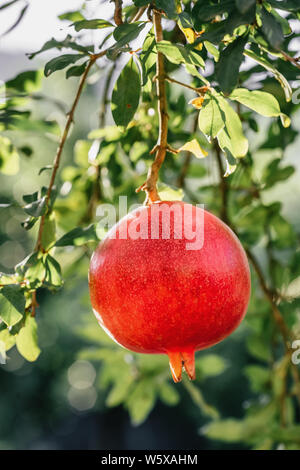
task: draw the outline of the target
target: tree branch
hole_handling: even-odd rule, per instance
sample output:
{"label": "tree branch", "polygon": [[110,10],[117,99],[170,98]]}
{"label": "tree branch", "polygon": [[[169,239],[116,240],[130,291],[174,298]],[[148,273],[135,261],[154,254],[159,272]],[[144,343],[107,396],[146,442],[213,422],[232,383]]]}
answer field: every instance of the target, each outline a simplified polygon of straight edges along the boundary
{"label": "tree branch", "polygon": [[114,17],[114,21],[117,26],[123,24],[122,13],[122,0],[114,0],[115,6]]}
{"label": "tree branch", "polygon": [[[45,201],[46,213],[48,208],[49,202],[54,184],[56,175],[58,170],[62,154],[66,140],[67,139],[72,122],[73,122],[74,114],[76,108],[89,72],[92,66],[98,58],[102,57],[107,51],[103,51],[100,53],[95,55],[91,55],[86,69],[84,73],[81,78],[79,85],[73,104],[69,113],[65,127],[61,138],[53,164],[53,168],[49,185],[47,191]],[[45,214],[41,217],[37,240],[35,248],[35,251],[39,251],[43,249],[42,244],[42,238],[46,214]]]}
{"label": "tree branch", "polygon": [[[166,91],[165,86],[165,76],[164,57],[161,52],[157,52],[157,61],[156,65],[157,73],[157,87],[158,103],[159,125],[159,134],[157,143],[154,149],[156,153],[154,161],[149,169],[146,182],[141,187],[136,190],[138,191],[145,190],[147,194],[146,203],[150,204],[160,200],[157,189],[157,183],[159,171],[164,161],[166,154],[167,146],[168,121]],[[163,32],[161,22],[161,13],[156,10],[153,10],[153,18],[156,42],[159,42],[163,40]]]}

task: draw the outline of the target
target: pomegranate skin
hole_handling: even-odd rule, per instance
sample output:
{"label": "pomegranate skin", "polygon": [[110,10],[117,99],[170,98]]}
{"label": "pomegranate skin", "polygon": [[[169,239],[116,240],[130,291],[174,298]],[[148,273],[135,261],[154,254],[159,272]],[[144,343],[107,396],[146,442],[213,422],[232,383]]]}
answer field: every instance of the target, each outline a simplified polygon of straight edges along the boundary
{"label": "pomegranate skin", "polygon": [[[141,353],[168,353],[174,381],[180,381],[183,363],[190,377],[194,379],[194,352],[212,346],[227,337],[240,323],[246,312],[250,295],[250,275],[248,262],[243,247],[231,229],[215,216],[201,208],[184,203],[163,201],[139,209],[129,214],[113,227],[95,251],[91,260],[89,275],[89,282],[92,307],[100,325],[118,343],[128,349]],[[184,230],[187,225],[193,230],[200,240],[203,234],[203,246],[198,249],[187,249],[197,237],[187,239]],[[169,221],[170,236],[161,233],[166,227],[167,214],[173,209]],[[158,220],[159,224],[156,228],[156,239],[151,238],[151,224]],[[187,216],[178,216],[185,212],[189,212]],[[179,238],[181,230],[184,236]]]}

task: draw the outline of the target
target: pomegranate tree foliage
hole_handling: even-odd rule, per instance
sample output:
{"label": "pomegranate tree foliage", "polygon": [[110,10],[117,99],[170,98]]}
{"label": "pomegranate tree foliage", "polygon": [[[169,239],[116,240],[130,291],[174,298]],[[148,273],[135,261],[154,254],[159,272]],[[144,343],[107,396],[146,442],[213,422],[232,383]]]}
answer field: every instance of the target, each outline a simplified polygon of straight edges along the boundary
{"label": "pomegranate tree foliage", "polygon": [[[85,10],[67,12],[59,17],[68,32],[64,40],[49,39],[37,52],[29,53],[29,60],[48,50],[53,56],[44,66],[44,76],[48,77],[57,71],[75,83],[89,71],[92,78],[84,93],[93,92],[101,82],[102,96],[93,98],[91,112],[99,112],[99,127],[72,143],[72,158],[61,158],[56,187],[46,186],[16,201],[9,191],[1,202],[2,218],[23,214],[22,226],[29,234],[31,253],[15,267],[15,272],[1,273],[0,308],[0,343],[7,352],[15,346],[27,361],[35,361],[39,356],[38,323],[44,309],[38,307],[39,298],[48,290],[54,293],[65,286],[62,291],[86,278],[88,259],[103,233],[96,228],[95,213],[98,204],[117,203],[120,195],[128,195],[129,204],[143,201],[143,194],[135,195],[135,189],[142,184],[153,157],[149,153],[156,143],[158,132],[158,120],[153,108],[156,101],[156,59],[158,50],[164,55],[169,119],[168,144],[173,151],[168,154],[160,173],[160,193],[162,198],[184,199],[193,203],[204,203],[209,210],[220,216],[235,230],[247,251],[252,265],[252,298],[246,319],[241,329],[252,362],[243,372],[249,381],[249,403],[242,420],[221,417],[219,412],[201,392],[201,382],[235,367],[213,351],[200,352],[197,361],[198,383],[183,382],[192,400],[208,419],[202,432],[210,438],[228,442],[243,442],[247,447],[269,449],[282,445],[286,448],[300,449],[299,400],[300,393],[299,370],[291,363],[292,339],[300,336],[299,319],[299,294],[300,258],[297,249],[299,218],[286,209],[276,189],[287,186],[296,168],[284,162],[287,147],[297,138],[297,100],[292,100],[293,86],[296,90],[300,64],[289,44],[296,43],[299,33],[300,6],[298,0],[201,0],[196,2],[171,0],[135,0],[124,5],[122,24],[115,25],[113,3],[107,3],[103,8],[110,12],[110,19],[85,18]],[[122,349],[113,343],[97,325],[85,300],[85,321],[74,330],[87,344],[78,357],[99,363],[99,383],[101,389],[107,390],[106,406],[122,405],[129,411],[133,423],[138,424],[144,421],[158,399],[169,405],[177,405],[181,396],[181,388],[170,383],[166,357],[137,355]],[[18,174],[20,162],[27,159],[34,161],[35,151],[25,143],[28,133],[44,135],[57,141],[63,131],[56,122],[38,117],[30,112],[47,98],[40,91],[45,79],[39,70],[24,71],[5,84],[5,104],[0,104],[0,168],[4,176]],[[164,39],[156,44],[152,23],[153,7],[163,14]],[[89,45],[89,31],[103,29],[103,42]],[[36,172],[50,177],[55,168],[51,161]],[[70,109],[49,96],[63,117]],[[18,26],[27,11],[21,8],[13,28]],[[15,4],[16,0],[0,6],[0,11]],[[144,13],[133,21],[141,7]]]}

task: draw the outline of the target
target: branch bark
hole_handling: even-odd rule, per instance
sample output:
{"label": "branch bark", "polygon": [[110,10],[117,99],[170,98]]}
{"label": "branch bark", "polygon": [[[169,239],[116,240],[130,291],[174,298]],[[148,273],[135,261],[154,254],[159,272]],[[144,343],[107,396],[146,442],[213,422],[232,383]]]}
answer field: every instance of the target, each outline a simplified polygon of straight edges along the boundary
{"label": "branch bark", "polygon": [[[155,158],[148,172],[147,179],[146,181],[137,191],[145,190],[147,195],[146,200],[146,205],[160,200],[157,189],[157,183],[159,171],[164,161],[166,155],[167,147],[168,122],[167,105],[165,82],[165,74],[164,57],[161,52],[157,52],[157,61],[156,65],[157,77],[158,112],[159,118],[159,134],[157,143],[152,152],[156,152]],[[161,21],[161,13],[153,9],[153,18],[156,42],[159,42],[163,40],[163,33]]]}
{"label": "branch bark", "polygon": [[[47,190],[45,202],[46,212],[47,214],[48,207],[56,176],[59,166],[61,158],[62,153],[65,145],[66,140],[68,136],[71,125],[74,119],[74,114],[83,89],[85,83],[90,70],[92,66],[98,58],[102,57],[106,52],[106,50],[100,53],[95,55],[91,55],[86,69],[84,73],[81,78],[79,85],[73,104],[69,113],[63,133],[59,144],[55,158],[53,164],[53,168],[49,185]],[[46,213],[41,217],[37,240],[35,248],[35,251],[43,251],[42,242],[42,237],[44,228]]]}
{"label": "branch bark", "polygon": [[118,26],[122,24],[123,24],[122,13],[122,0],[114,0],[115,4],[114,19],[115,24]]}

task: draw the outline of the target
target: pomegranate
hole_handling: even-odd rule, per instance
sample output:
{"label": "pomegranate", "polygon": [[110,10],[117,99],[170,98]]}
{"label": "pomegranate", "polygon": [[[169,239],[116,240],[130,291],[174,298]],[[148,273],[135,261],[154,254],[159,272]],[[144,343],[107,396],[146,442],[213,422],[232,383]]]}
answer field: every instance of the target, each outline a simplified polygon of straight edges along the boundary
{"label": "pomegranate", "polygon": [[131,212],[111,229],[92,256],[89,274],[89,282],[92,307],[100,325],[117,343],[130,350],[141,353],[159,353],[168,355],[174,382],[181,381],[182,366],[191,379],[195,379],[195,351],[204,349],[221,341],[237,328],[246,312],[250,294],[250,274],[246,255],[239,241],[230,228],[214,215],[201,208],[182,202],[160,201]]}

